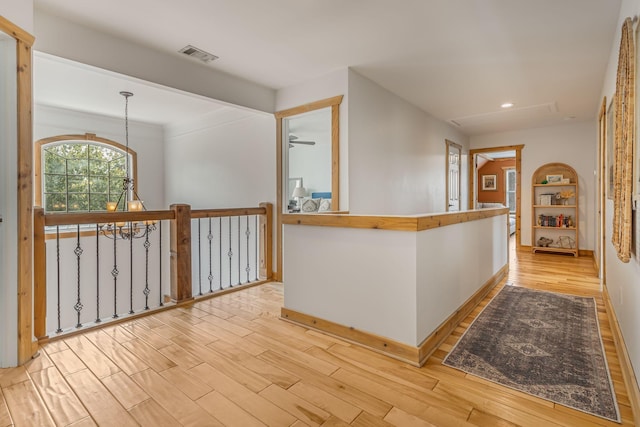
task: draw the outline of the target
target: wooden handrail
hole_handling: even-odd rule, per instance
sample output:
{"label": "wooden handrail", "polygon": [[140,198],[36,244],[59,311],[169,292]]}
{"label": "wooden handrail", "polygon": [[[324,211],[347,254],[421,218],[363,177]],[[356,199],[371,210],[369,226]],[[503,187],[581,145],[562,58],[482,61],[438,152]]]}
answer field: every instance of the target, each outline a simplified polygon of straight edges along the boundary
{"label": "wooden handrail", "polygon": [[450,212],[438,214],[402,216],[351,215],[335,214],[285,214],[281,216],[283,224],[353,228],[378,229],[402,231],[420,231],[497,216],[509,213],[508,208],[492,208],[458,212]]}
{"label": "wooden handrail", "polygon": [[133,221],[166,220],[170,220],[175,219],[175,213],[170,210],[156,210],[152,211],[128,212],[101,212],[79,213],[53,213],[45,214],[45,226],[70,225],[84,224],[107,223]]}
{"label": "wooden handrail", "polygon": [[211,218],[216,217],[239,216],[258,215],[262,215],[266,214],[266,209],[263,207],[259,207],[255,208],[234,208],[212,209],[200,209],[191,211],[191,218]]}

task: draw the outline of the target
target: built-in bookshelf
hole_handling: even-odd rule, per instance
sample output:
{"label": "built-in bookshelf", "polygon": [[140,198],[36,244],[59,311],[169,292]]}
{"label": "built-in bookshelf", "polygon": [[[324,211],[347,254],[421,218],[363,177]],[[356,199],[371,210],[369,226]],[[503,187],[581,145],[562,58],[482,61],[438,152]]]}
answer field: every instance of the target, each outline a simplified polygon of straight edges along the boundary
{"label": "built-in bookshelf", "polygon": [[549,163],[539,167],[532,176],[532,252],[544,252],[572,254],[577,257],[579,253],[578,239],[579,235],[578,182],[578,175],[572,167],[563,163]]}

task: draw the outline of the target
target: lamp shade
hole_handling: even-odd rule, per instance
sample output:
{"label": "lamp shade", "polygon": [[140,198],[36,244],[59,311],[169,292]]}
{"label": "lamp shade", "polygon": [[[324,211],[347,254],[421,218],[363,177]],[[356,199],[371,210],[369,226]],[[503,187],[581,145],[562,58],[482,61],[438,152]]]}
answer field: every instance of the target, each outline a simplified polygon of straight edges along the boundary
{"label": "lamp shade", "polygon": [[292,194],[292,197],[305,197],[306,195],[306,189],[303,187],[300,186],[295,188]]}

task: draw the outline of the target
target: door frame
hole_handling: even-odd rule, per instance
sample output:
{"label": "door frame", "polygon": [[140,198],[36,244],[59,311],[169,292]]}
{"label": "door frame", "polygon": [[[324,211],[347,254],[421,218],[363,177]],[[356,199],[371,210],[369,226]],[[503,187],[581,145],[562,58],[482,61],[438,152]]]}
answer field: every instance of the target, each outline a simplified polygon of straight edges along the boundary
{"label": "door frame", "polygon": [[597,251],[599,260],[595,259],[599,276],[601,279],[601,285],[606,285],[606,257],[605,253],[606,247],[606,199],[607,178],[606,139],[608,130],[607,127],[607,99],[605,95],[602,101],[601,107],[599,112],[598,131],[598,160],[599,164],[597,200],[597,213],[598,217],[596,233],[596,239]]}
{"label": "door frame", "polygon": [[516,187],[516,249],[521,248],[521,191],[521,175],[522,153],[525,144],[517,145],[494,147],[474,149],[469,150],[469,193],[468,207],[473,210],[475,206],[474,202],[477,198],[477,183],[476,157],[477,154],[506,151],[515,151]]}

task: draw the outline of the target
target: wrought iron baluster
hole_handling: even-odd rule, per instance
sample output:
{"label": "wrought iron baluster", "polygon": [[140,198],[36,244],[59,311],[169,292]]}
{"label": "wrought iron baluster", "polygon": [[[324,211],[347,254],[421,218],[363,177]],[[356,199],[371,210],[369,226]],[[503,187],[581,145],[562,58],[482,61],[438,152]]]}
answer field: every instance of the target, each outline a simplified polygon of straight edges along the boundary
{"label": "wrought iron baluster", "polygon": [[238,216],[238,250],[237,254],[238,258],[238,284],[241,284],[241,253],[242,255],[241,248],[241,236],[240,238],[241,232],[241,218],[242,217]]}
{"label": "wrought iron baluster", "polygon": [[202,272],[201,266],[202,262],[201,261],[201,222],[200,218],[197,219],[198,227],[198,274],[199,294],[201,297],[202,293],[202,277],[201,270]]}
{"label": "wrought iron baluster", "polygon": [[60,274],[60,239],[59,226],[56,226],[56,248],[57,270],[57,326],[56,333],[62,333],[61,324],[61,312],[60,289],[61,285]]}
{"label": "wrought iron baluster", "polygon": [[143,293],[145,296],[145,310],[149,310],[148,301],[150,292],[149,285],[149,249],[151,245],[149,238],[150,231],[150,227],[148,223],[149,222],[145,222],[145,240],[144,244],[145,252],[145,287]]}
{"label": "wrought iron baluster", "polygon": [[80,224],[77,224],[77,242],[75,250],[74,248],[74,253],[76,256],[77,260],[77,300],[74,308],[77,313],[77,321],[76,328],[80,328],[82,325],[80,321],[81,312],[83,308],[81,301],[81,292],[80,288],[81,282],[81,270],[80,266],[81,256],[83,252],[80,243]]}
{"label": "wrought iron baluster", "polygon": [[255,235],[254,239],[255,243],[255,278],[256,282],[259,278],[258,276],[259,266],[259,252],[258,248],[259,244],[259,235],[258,226],[259,222],[258,220],[259,218],[257,214],[255,217]]}
{"label": "wrought iron baluster", "polygon": [[219,289],[222,290],[222,217],[219,217]]}
{"label": "wrought iron baluster", "polygon": [[208,277],[209,283],[209,291],[211,294],[212,290],[212,283],[213,279],[212,268],[212,243],[213,237],[211,227],[211,217],[209,217],[208,220],[208,237],[207,235],[209,250],[209,273]]}
{"label": "wrought iron baluster", "polygon": [[232,259],[233,255],[232,246],[232,220],[230,216],[229,218],[229,229],[228,227],[229,235],[229,249],[228,253],[229,263],[229,287],[232,287]]}
{"label": "wrought iron baluster", "polygon": [[246,229],[245,233],[246,237],[246,265],[245,272],[246,270],[247,283],[251,282],[250,281],[250,277],[249,276],[251,268],[250,269],[249,242],[250,235],[251,233],[249,227],[249,216],[247,216],[246,219]]}
{"label": "wrought iron baluster", "polygon": [[95,323],[101,323],[100,312],[100,277],[99,270],[100,258],[99,254],[100,232],[100,225],[96,223],[96,316]]}
{"label": "wrought iron baluster", "polygon": [[114,280],[114,304],[113,319],[118,318],[117,309],[117,278],[119,274],[117,263],[117,244],[116,227],[114,227],[112,231],[113,235],[113,255],[114,265],[111,273]]}
{"label": "wrought iron baluster", "polygon": [[130,307],[129,314],[134,314],[133,307],[133,245],[134,235],[133,224],[130,220],[128,227],[129,227],[129,236],[130,258]]}

